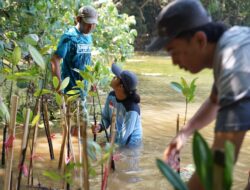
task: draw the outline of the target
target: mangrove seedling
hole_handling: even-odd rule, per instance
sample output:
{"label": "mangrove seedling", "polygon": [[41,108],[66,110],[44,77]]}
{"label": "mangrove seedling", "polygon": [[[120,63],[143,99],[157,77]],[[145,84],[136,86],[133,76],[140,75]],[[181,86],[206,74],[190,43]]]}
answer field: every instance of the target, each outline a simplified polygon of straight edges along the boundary
{"label": "mangrove seedling", "polygon": [[183,77],[181,77],[181,81],[180,83],[176,82],[171,82],[171,87],[176,91],[180,93],[182,93],[182,94],[185,98],[185,108],[184,125],[185,125],[187,115],[188,103],[189,103],[194,99],[195,95],[196,86],[195,82],[197,79],[198,78],[193,79],[190,84],[190,86],[187,82]]}

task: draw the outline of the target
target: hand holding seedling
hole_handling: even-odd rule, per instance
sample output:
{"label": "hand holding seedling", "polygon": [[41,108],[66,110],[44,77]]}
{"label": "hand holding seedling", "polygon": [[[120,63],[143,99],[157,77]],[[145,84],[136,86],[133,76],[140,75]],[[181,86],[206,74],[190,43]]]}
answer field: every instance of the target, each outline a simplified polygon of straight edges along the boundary
{"label": "hand holding seedling", "polygon": [[100,132],[101,128],[100,124],[92,124],[92,128],[91,126],[92,130],[93,135],[94,134],[98,134],[96,133]]}
{"label": "hand holding seedling", "polygon": [[172,140],[167,147],[164,152],[163,158],[167,164],[171,164],[170,167],[172,164],[170,163],[174,163],[172,161],[179,153],[181,149],[185,144],[187,140],[188,136],[188,134],[185,130],[181,130],[177,135],[176,137],[172,139]]}

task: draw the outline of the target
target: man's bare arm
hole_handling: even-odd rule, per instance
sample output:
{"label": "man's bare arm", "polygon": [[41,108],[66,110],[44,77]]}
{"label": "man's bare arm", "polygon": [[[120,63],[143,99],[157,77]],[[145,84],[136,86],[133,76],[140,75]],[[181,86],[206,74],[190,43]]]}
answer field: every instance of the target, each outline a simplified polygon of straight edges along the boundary
{"label": "man's bare arm", "polygon": [[59,81],[60,82],[61,82],[61,78],[60,67],[60,63],[61,59],[58,55],[54,54],[51,59],[51,63],[52,75],[57,77]]}

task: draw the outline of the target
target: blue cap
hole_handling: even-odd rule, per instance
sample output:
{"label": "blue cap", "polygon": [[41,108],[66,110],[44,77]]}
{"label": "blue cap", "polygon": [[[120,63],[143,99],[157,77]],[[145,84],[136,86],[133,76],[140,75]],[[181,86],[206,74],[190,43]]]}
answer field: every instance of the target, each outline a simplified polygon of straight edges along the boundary
{"label": "blue cap", "polygon": [[133,93],[136,89],[138,82],[137,77],[133,72],[126,70],[123,71],[117,64],[113,63],[111,69],[114,74],[115,75],[119,78],[120,78],[123,84],[125,89],[129,94]]}
{"label": "blue cap", "polygon": [[156,51],[161,49],[167,44],[174,38],[183,32],[202,26],[207,24],[211,22],[212,20],[210,16],[201,3],[200,0],[175,0],[170,3],[164,8],[162,10],[159,14],[156,20],[158,36],[152,39],[151,43],[146,48],[146,50],[151,51]]}

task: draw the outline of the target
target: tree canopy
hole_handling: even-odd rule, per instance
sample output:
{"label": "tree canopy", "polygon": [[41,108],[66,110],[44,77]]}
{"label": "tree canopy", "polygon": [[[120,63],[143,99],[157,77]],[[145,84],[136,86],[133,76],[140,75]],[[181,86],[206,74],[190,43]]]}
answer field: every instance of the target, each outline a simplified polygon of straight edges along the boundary
{"label": "tree canopy", "polygon": [[[146,44],[150,43],[150,38],[154,35],[155,25],[155,21],[157,16],[161,9],[168,4],[172,0],[135,0],[137,1],[131,0],[113,0],[116,4],[119,11],[124,12],[130,15],[135,15],[136,21],[137,24],[133,27],[138,31],[138,35],[135,42],[135,50],[144,50]],[[202,2],[209,11],[212,16],[213,20],[218,21],[222,21],[229,25],[250,25],[250,0],[201,0]]]}

